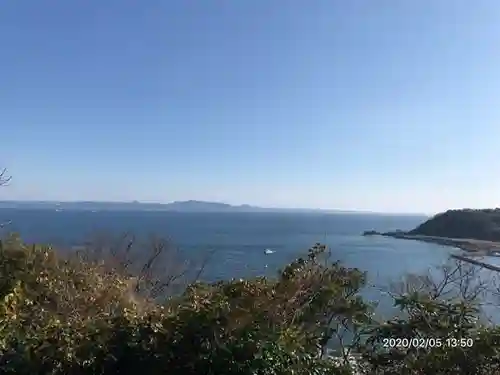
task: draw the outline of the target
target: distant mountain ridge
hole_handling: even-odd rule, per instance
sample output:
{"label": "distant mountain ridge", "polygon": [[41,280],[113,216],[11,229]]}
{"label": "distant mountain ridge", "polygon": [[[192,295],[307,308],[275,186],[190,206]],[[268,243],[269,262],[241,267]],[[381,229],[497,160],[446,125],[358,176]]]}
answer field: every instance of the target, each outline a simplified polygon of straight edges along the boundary
{"label": "distant mountain ridge", "polygon": [[119,210],[123,211],[128,210],[166,211],[181,212],[295,212],[312,213],[316,212],[349,213],[355,213],[359,211],[326,210],[316,209],[268,208],[253,206],[247,204],[239,205],[233,205],[225,203],[193,200],[186,201],[176,201],[169,203],[144,203],[136,201],[130,202],[104,202],[84,201],[68,202],[46,201],[0,201],[0,208],[21,209],[43,209],[66,210],[89,210],[93,211],[106,210]]}

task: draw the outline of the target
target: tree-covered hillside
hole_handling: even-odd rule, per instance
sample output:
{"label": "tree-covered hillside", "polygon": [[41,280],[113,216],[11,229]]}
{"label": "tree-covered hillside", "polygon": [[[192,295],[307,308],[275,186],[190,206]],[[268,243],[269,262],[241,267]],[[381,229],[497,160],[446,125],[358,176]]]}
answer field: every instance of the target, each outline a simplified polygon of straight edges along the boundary
{"label": "tree-covered hillside", "polygon": [[451,210],[439,214],[430,219],[408,233],[411,235],[419,235],[443,237],[456,238],[462,238],[492,241],[500,241],[500,208],[494,209],[485,209],[475,210],[471,209]]}

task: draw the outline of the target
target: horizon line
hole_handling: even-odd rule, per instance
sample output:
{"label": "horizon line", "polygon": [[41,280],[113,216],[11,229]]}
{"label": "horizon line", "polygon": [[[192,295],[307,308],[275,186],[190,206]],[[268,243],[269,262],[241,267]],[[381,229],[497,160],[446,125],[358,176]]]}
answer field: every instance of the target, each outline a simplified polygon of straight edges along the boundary
{"label": "horizon line", "polygon": [[184,200],[178,200],[166,202],[132,200],[128,201],[100,200],[47,200],[25,199],[2,199],[0,202],[21,203],[99,203],[124,204],[167,205],[175,203],[185,203],[190,202],[207,203],[227,205],[237,208],[246,206],[250,208],[276,210],[298,210],[321,211],[333,211],[349,213],[372,214],[401,215],[417,215],[428,216],[437,214],[438,212],[429,213],[419,212],[394,212],[374,211],[363,209],[351,209],[329,208],[294,207],[259,206],[246,203],[240,204],[235,204],[218,201],[212,201],[192,199]]}

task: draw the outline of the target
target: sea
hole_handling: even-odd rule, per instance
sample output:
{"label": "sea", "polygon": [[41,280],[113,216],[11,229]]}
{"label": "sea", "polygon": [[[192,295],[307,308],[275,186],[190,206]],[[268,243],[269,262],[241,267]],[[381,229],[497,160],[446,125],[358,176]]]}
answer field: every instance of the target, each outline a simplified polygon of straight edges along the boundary
{"label": "sea", "polygon": [[393,302],[387,293],[389,286],[402,280],[406,274],[425,274],[450,261],[450,254],[459,250],[452,248],[428,243],[375,236],[362,236],[365,230],[387,231],[408,230],[429,219],[425,216],[348,213],[192,213],[160,211],[101,211],[65,210],[61,211],[38,209],[0,209],[0,223],[10,222],[2,230],[6,232],[18,232],[26,242],[49,243],[69,251],[84,244],[90,239],[101,236],[116,237],[128,233],[142,239],[151,238],[164,238],[175,250],[177,255],[191,261],[198,259],[208,260],[202,277],[209,281],[234,278],[246,278],[262,275],[273,276],[289,262],[306,253],[308,249],[316,243],[325,244],[330,248],[333,260],[338,260],[348,267],[355,267],[367,273],[368,284],[361,293],[367,300],[377,303],[377,313],[387,318],[394,314]]}

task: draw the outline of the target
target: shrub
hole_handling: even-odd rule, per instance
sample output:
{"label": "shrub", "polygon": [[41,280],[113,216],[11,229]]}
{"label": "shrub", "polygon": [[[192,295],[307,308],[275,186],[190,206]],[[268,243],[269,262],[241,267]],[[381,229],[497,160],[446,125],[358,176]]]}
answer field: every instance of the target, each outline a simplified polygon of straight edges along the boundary
{"label": "shrub", "polygon": [[354,325],[368,310],[356,294],[365,280],[361,272],[344,268],[336,263],[320,262],[326,249],[319,245],[310,250],[307,258],[296,260],[274,279],[233,280],[214,283],[193,283],[180,295],[172,296],[160,305],[131,293],[129,278],[98,263],[85,261],[81,257],[60,259],[51,247],[26,245],[17,237],[13,236],[0,243],[0,270],[2,274],[0,315],[1,361],[3,373],[30,374],[125,374],[143,372],[151,374],[326,374],[337,368],[332,361],[318,354],[333,334],[329,328],[335,320]]}
{"label": "shrub", "polygon": [[395,306],[399,307],[401,315],[388,321],[377,323],[372,322],[364,327],[366,339],[357,349],[362,355],[369,374],[500,374],[500,328],[482,321],[481,307],[482,299],[493,285],[489,282],[483,282],[480,278],[477,268],[459,261],[452,266],[443,266],[439,278],[427,276],[409,276],[402,291],[393,295]]}
{"label": "shrub", "polygon": [[[353,374],[354,369],[345,362],[323,355],[332,339],[336,339],[345,360],[356,353],[360,366],[370,374],[494,374],[499,372],[500,354],[500,328],[479,323],[479,309],[473,300],[460,295],[447,299],[443,297],[444,284],[419,290],[406,290],[393,298],[402,311],[401,316],[379,323],[373,318],[371,306],[361,299],[359,292],[365,284],[365,273],[331,261],[326,247],[317,244],[307,254],[288,265],[273,278],[260,277],[246,280],[230,280],[213,283],[193,282],[183,292],[158,301],[137,288],[137,283],[145,279],[140,275],[134,278],[126,270],[82,256],[61,258],[50,246],[27,245],[14,235],[0,242],[0,373],[5,374],[106,374],[271,375]],[[385,348],[384,339],[397,338],[439,338],[443,344],[439,347]],[[446,339],[473,339],[473,346],[448,345]],[[465,280],[463,273],[447,271],[447,280]],[[350,332],[349,341],[341,341],[344,331]],[[462,275],[455,279],[449,275]]]}

